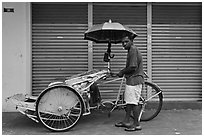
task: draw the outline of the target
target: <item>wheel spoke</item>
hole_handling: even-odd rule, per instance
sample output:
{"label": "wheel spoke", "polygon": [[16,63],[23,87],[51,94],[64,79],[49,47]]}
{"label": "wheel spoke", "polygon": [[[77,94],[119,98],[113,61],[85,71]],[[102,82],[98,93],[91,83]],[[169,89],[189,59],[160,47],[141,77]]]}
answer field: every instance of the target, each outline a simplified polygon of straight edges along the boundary
{"label": "wheel spoke", "polygon": [[73,121],[72,116],[69,116],[69,121],[70,119],[71,123],[74,123],[74,119]]}
{"label": "wheel spoke", "polygon": [[63,115],[62,118],[63,119],[62,122],[64,123],[65,127],[67,127],[66,118],[65,116],[65,119]]}
{"label": "wheel spoke", "polygon": [[57,122],[56,120],[57,124],[56,123],[57,127],[58,128],[64,128],[62,123],[63,121],[63,117],[61,116],[60,115]]}
{"label": "wheel spoke", "polygon": [[51,120],[53,116],[54,115],[49,115],[51,116],[47,119],[45,119],[45,124],[46,122],[49,126],[51,122],[52,124],[52,120]]}
{"label": "wheel spoke", "polygon": [[53,115],[54,118],[53,119],[55,120],[51,120],[52,122],[51,123],[51,127],[55,127],[52,125],[54,125],[56,120],[55,119],[56,119],[56,115]]}

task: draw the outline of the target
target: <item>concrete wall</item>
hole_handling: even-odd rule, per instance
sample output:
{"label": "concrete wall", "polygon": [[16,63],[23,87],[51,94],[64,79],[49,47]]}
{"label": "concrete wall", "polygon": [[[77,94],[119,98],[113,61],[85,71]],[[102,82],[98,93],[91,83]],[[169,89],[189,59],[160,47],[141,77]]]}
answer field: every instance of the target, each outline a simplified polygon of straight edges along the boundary
{"label": "concrete wall", "polygon": [[15,111],[15,106],[10,103],[12,102],[6,102],[5,99],[10,96],[15,94],[16,93],[25,93],[30,94],[31,92],[31,39],[31,28],[30,3],[22,2],[3,2],[2,4],[2,8],[13,8],[15,12],[2,12],[2,111],[4,112],[11,111]]}

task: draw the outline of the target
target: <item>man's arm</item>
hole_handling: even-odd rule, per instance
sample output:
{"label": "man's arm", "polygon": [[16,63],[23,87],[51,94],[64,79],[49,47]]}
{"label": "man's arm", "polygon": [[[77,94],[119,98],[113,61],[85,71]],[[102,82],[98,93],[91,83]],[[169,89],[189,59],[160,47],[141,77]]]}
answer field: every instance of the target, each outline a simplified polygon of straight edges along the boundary
{"label": "man's arm", "polygon": [[135,71],[136,67],[129,67],[122,69],[117,75],[120,77],[124,76],[123,75],[131,73]]}
{"label": "man's arm", "polygon": [[127,66],[118,73],[118,76],[121,77],[125,74],[127,74],[134,73],[134,72],[137,68],[137,54],[136,49],[132,49],[131,51],[130,49],[129,56],[130,54],[129,60],[130,64],[129,62],[129,66]]}

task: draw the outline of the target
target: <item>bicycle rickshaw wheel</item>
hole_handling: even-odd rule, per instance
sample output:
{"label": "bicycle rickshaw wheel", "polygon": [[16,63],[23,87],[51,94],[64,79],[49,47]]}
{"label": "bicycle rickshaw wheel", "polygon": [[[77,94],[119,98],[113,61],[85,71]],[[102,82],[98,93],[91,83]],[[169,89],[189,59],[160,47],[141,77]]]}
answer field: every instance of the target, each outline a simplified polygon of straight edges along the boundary
{"label": "bicycle rickshaw wheel", "polygon": [[163,97],[161,89],[156,85],[152,83],[148,82],[145,82],[143,85],[143,86],[141,94],[141,98],[142,98],[146,100],[146,104],[140,120],[141,121],[147,121],[151,120],[157,116],[161,110],[163,102]]}
{"label": "bicycle rickshaw wheel", "polygon": [[74,127],[79,120],[82,115],[83,107],[82,100],[78,93],[73,89],[67,86],[61,85],[56,86],[50,87],[43,91],[38,98],[36,104],[36,108],[37,116],[40,122],[48,129],[52,131],[66,131]]}

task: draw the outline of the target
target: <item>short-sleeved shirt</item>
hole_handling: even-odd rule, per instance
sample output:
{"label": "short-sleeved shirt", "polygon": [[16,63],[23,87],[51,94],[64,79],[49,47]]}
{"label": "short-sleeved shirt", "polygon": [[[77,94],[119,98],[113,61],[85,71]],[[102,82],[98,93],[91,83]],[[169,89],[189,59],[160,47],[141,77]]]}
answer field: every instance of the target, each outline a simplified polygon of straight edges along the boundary
{"label": "short-sleeved shirt", "polygon": [[126,84],[129,85],[133,85],[131,86],[135,85],[142,84],[144,83],[144,79],[143,77],[144,73],[143,68],[143,62],[141,53],[136,46],[132,45],[129,50],[127,56],[126,64],[126,68],[129,67],[136,67],[135,71],[131,73],[125,75],[126,79]]}

